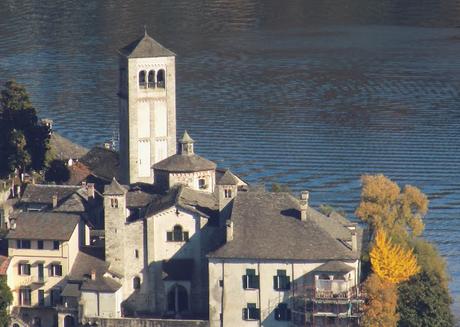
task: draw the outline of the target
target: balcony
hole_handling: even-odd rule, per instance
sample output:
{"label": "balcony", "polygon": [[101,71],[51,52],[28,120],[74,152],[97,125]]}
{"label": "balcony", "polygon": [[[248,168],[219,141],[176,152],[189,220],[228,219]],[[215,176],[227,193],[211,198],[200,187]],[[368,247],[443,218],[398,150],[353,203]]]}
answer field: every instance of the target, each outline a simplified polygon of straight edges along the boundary
{"label": "balcony", "polygon": [[349,299],[357,293],[357,289],[351,283],[351,281],[339,280],[325,280],[319,279],[315,281],[315,297],[325,299]]}

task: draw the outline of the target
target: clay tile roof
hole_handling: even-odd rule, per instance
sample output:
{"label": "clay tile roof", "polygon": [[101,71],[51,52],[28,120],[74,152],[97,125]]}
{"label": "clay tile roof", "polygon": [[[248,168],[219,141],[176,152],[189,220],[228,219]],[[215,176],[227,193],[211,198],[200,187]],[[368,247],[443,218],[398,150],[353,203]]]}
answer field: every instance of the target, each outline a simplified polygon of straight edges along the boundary
{"label": "clay tile roof", "polygon": [[175,154],[153,165],[153,169],[171,172],[195,172],[209,170],[213,170],[216,168],[216,164],[213,162],[195,154],[187,155]]}
{"label": "clay tile roof", "polygon": [[80,220],[80,216],[75,214],[48,212],[25,212],[19,214],[16,218],[16,226],[14,230],[10,230],[7,235],[7,239],[31,239],[54,240],[60,240],[64,241],[69,240],[76,226]]}
{"label": "clay tile roof", "polygon": [[0,276],[5,276],[7,273],[7,269],[9,265],[10,261],[10,259],[6,256],[0,255]]}
{"label": "clay tile roof", "polygon": [[168,57],[175,56],[175,53],[167,49],[153,39],[146,33],[144,35],[121,49],[119,51],[121,54],[129,58],[138,58],[161,57]]}
{"label": "clay tile roof", "polygon": [[[219,258],[272,259],[321,260],[332,260],[355,259],[359,258],[359,253],[351,251],[348,246],[325,228],[329,228],[332,224],[324,225],[318,223],[314,218],[303,222],[299,218],[299,201],[288,193],[276,193],[257,190],[245,192],[239,192],[234,201],[231,219],[233,223],[233,239],[208,256]],[[317,214],[314,210],[310,208],[308,215]]]}
{"label": "clay tile roof", "polygon": [[113,177],[112,182],[108,185],[106,185],[104,191],[104,195],[123,195],[127,192],[126,188],[125,188],[119,184],[115,177]]}
{"label": "clay tile roof", "polygon": [[222,177],[218,180],[216,184],[219,185],[238,185],[238,180],[234,174],[229,170],[227,170]]}

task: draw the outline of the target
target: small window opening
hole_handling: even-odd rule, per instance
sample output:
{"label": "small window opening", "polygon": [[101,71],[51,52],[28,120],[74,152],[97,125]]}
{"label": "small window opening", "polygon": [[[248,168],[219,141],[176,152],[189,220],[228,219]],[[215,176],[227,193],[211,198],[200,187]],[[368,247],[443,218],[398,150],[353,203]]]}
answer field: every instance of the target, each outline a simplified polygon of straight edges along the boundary
{"label": "small window opening", "polygon": [[135,258],[139,258],[139,250],[137,249],[135,249]]}
{"label": "small window opening", "polygon": [[111,207],[114,208],[118,208],[118,199],[115,198],[111,198]]}
{"label": "small window opening", "polygon": [[226,189],[225,191],[224,189],[224,197],[227,198],[231,198],[232,196],[232,191],[230,189]]}
{"label": "small window opening", "polygon": [[133,289],[140,289],[141,281],[140,282],[140,277],[137,277],[137,276],[133,278]]}
{"label": "small window opening", "polygon": [[150,70],[148,74],[148,88],[155,88],[156,83],[155,82],[155,72],[154,70]]}
{"label": "small window opening", "polygon": [[165,88],[165,71],[162,69],[160,69],[157,74],[157,87],[161,88]]}
{"label": "small window opening", "polygon": [[202,178],[201,177],[198,181],[199,187],[199,189],[205,189],[207,188],[206,179]]}
{"label": "small window opening", "polygon": [[146,72],[144,71],[140,71],[139,74],[139,87],[142,88],[146,88]]}

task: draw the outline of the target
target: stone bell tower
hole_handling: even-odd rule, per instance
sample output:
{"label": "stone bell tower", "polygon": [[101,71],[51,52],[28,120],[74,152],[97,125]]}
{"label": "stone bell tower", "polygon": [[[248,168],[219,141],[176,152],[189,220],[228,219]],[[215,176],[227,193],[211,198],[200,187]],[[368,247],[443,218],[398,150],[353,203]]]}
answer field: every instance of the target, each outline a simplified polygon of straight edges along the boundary
{"label": "stone bell tower", "polygon": [[152,165],[176,153],[176,113],[175,70],[175,54],[155,41],[146,32],[143,36],[119,50],[119,89],[118,94],[119,98],[120,140],[120,155],[121,183],[128,184],[138,182],[153,183],[153,176]]}

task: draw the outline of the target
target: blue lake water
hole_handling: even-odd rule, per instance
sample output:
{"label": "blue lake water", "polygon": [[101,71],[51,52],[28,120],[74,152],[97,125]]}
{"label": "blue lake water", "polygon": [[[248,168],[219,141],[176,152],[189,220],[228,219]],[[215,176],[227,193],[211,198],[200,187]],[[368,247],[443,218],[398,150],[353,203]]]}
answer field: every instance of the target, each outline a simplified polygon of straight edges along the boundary
{"label": "blue lake water", "polygon": [[0,83],[13,78],[26,85],[41,116],[54,119],[57,131],[88,148],[111,138],[118,126],[117,87],[117,49],[142,34],[144,23],[152,36],[177,54],[177,120],[179,134],[186,127],[196,141],[197,152],[242,175],[249,181],[270,184],[274,182],[288,183],[293,190],[310,189],[312,205],[327,203],[344,209],[351,217],[359,201],[360,175],[367,173],[383,173],[401,184],[414,184],[430,197],[430,211],[426,218],[425,236],[436,244],[448,262],[455,311],[460,315],[460,0],[328,0],[318,1],[232,0],[174,1],[124,0],[75,2],[70,0],[22,1],[4,0],[0,8]]}

